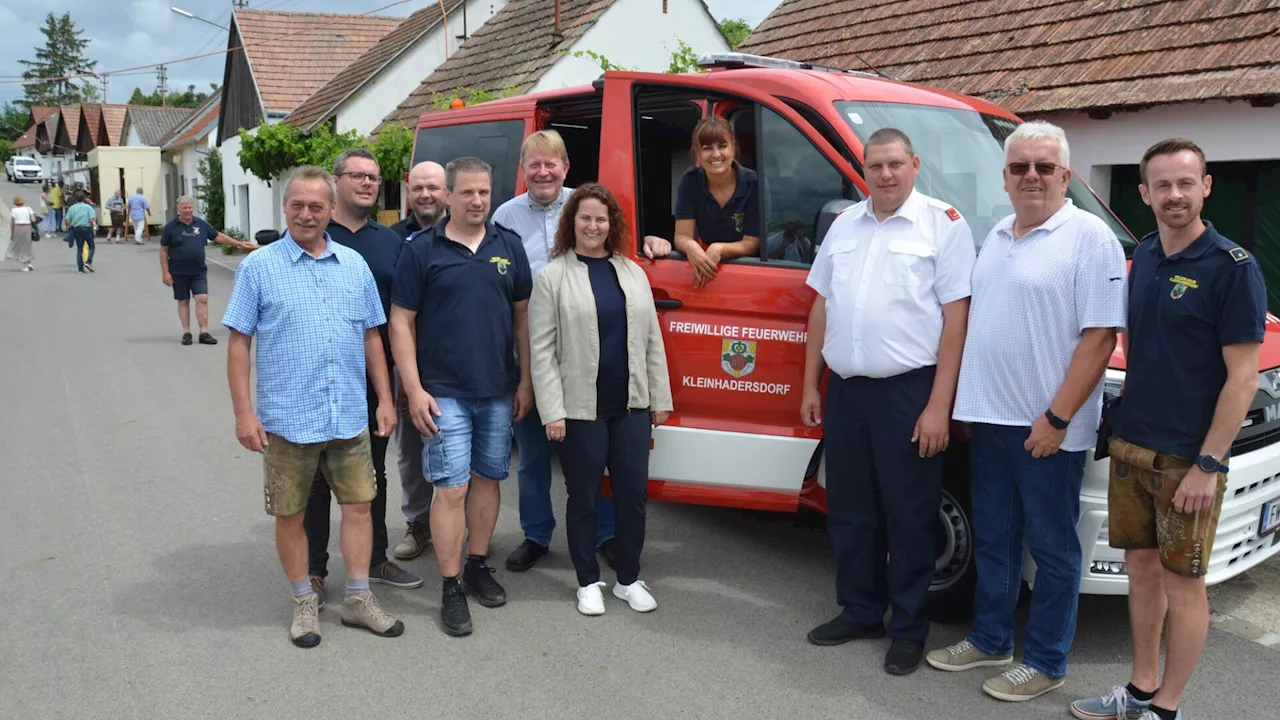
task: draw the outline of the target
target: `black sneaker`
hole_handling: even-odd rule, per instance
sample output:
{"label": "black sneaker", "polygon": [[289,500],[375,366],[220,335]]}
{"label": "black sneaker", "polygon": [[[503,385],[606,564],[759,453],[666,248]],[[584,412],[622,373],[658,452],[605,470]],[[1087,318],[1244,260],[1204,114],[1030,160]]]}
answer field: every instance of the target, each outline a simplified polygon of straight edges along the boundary
{"label": "black sneaker", "polygon": [[919,668],[923,654],[923,643],[900,638],[895,638],[885,657],[884,670],[888,673],[894,675],[908,675],[914,672]]}
{"label": "black sneaker", "polygon": [[209,345],[216,345],[217,341],[208,331],[200,333],[198,340],[200,344]]}
{"label": "black sneaker", "polygon": [[474,595],[482,606],[493,608],[505,605],[507,600],[504,588],[492,577],[497,570],[486,565],[484,558],[468,557],[460,580],[467,591]]}
{"label": "black sneaker", "polygon": [[610,568],[616,571],[616,546],[614,538],[609,538],[599,545],[597,549],[598,554],[602,557]]}
{"label": "black sneaker", "polygon": [[441,618],[444,631],[451,636],[463,636],[470,635],[473,629],[468,605],[464,590],[458,582],[445,584],[443,590],[441,608]]}
{"label": "black sneaker", "polygon": [[192,333],[187,332],[182,335],[181,342],[182,345],[187,346],[192,345],[193,341]]}
{"label": "black sneaker", "polygon": [[850,641],[883,637],[886,633],[882,624],[869,628],[863,628],[838,617],[815,628],[808,633],[807,638],[810,643],[821,646],[830,646],[839,645]]}
{"label": "black sneaker", "polygon": [[549,552],[548,548],[526,538],[506,559],[505,565],[508,570],[515,572],[524,572],[535,566],[539,560]]}

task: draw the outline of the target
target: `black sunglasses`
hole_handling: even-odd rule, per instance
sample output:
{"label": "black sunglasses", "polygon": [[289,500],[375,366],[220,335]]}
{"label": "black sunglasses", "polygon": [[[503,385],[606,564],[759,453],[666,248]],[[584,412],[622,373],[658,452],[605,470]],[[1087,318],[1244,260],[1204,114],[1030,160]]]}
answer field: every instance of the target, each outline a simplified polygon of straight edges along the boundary
{"label": "black sunglasses", "polygon": [[1034,165],[1037,175],[1046,176],[1054,174],[1057,169],[1065,167],[1054,163],[1044,162],[1027,163],[1029,162],[1012,162],[1007,165],[1007,168],[1012,175],[1019,176],[1025,176]]}

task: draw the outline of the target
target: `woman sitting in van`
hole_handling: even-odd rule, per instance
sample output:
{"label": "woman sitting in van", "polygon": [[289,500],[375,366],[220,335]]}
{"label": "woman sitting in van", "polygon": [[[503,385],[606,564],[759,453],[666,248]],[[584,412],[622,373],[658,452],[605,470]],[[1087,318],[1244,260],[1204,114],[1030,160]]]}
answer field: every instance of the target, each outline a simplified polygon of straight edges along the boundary
{"label": "woman sitting in van", "polygon": [[612,593],[636,611],[649,612],[658,607],[644,582],[639,580],[640,556],[644,541],[651,424],[663,424],[673,407],[663,340],[648,279],[643,270],[620,252],[629,239],[624,216],[614,196],[600,184],[590,183],[576,189],[565,203],[548,266],[537,276],[529,307],[532,366],[536,404],[549,440],[557,442],[568,493],[566,520],[568,545],[578,579],[577,608],[584,615],[601,615],[605,610],[596,551],[596,507],[607,467],[616,508],[615,565],[617,581]]}
{"label": "woman sitting in van", "polygon": [[[675,207],[675,230],[674,249],[687,257],[695,270],[695,286],[702,287],[715,276],[719,263],[726,259],[757,256],[760,244],[758,174],[738,162],[736,145],[730,124],[722,117],[712,116],[700,121],[693,133],[692,153],[696,164],[684,172],[679,182]],[[664,242],[654,242],[646,238],[646,253],[650,258],[670,255],[670,245]],[[651,246],[658,246],[652,253],[648,252]]]}

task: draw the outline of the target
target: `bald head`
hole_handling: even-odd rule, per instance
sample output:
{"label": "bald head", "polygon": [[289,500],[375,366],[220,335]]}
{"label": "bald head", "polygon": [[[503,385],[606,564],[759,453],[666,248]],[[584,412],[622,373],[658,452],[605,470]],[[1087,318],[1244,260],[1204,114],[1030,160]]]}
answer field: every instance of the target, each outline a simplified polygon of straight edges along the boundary
{"label": "bald head", "polygon": [[446,190],[445,170],[440,164],[430,161],[425,161],[414,166],[409,173],[408,182],[408,197],[410,209],[416,218],[419,226],[424,227],[436,224],[444,213]]}

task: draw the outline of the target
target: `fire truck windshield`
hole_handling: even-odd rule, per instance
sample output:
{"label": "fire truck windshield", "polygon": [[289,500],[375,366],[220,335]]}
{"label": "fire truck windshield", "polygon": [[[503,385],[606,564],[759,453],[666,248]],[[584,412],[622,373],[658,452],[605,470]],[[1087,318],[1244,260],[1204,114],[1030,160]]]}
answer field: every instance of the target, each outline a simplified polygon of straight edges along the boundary
{"label": "fire truck windshield", "polygon": [[[1001,181],[1004,158],[1003,142],[1017,125],[1013,120],[969,111],[910,104],[869,102],[836,102],[836,109],[863,142],[875,131],[885,127],[897,128],[908,135],[922,164],[915,186],[922,192],[953,205],[964,215],[972,230],[975,241],[980,244],[997,222],[1014,211]],[[1073,177],[1067,195],[1077,206],[1102,218],[1112,229],[1129,255],[1135,242],[1131,235],[1078,177]]]}

